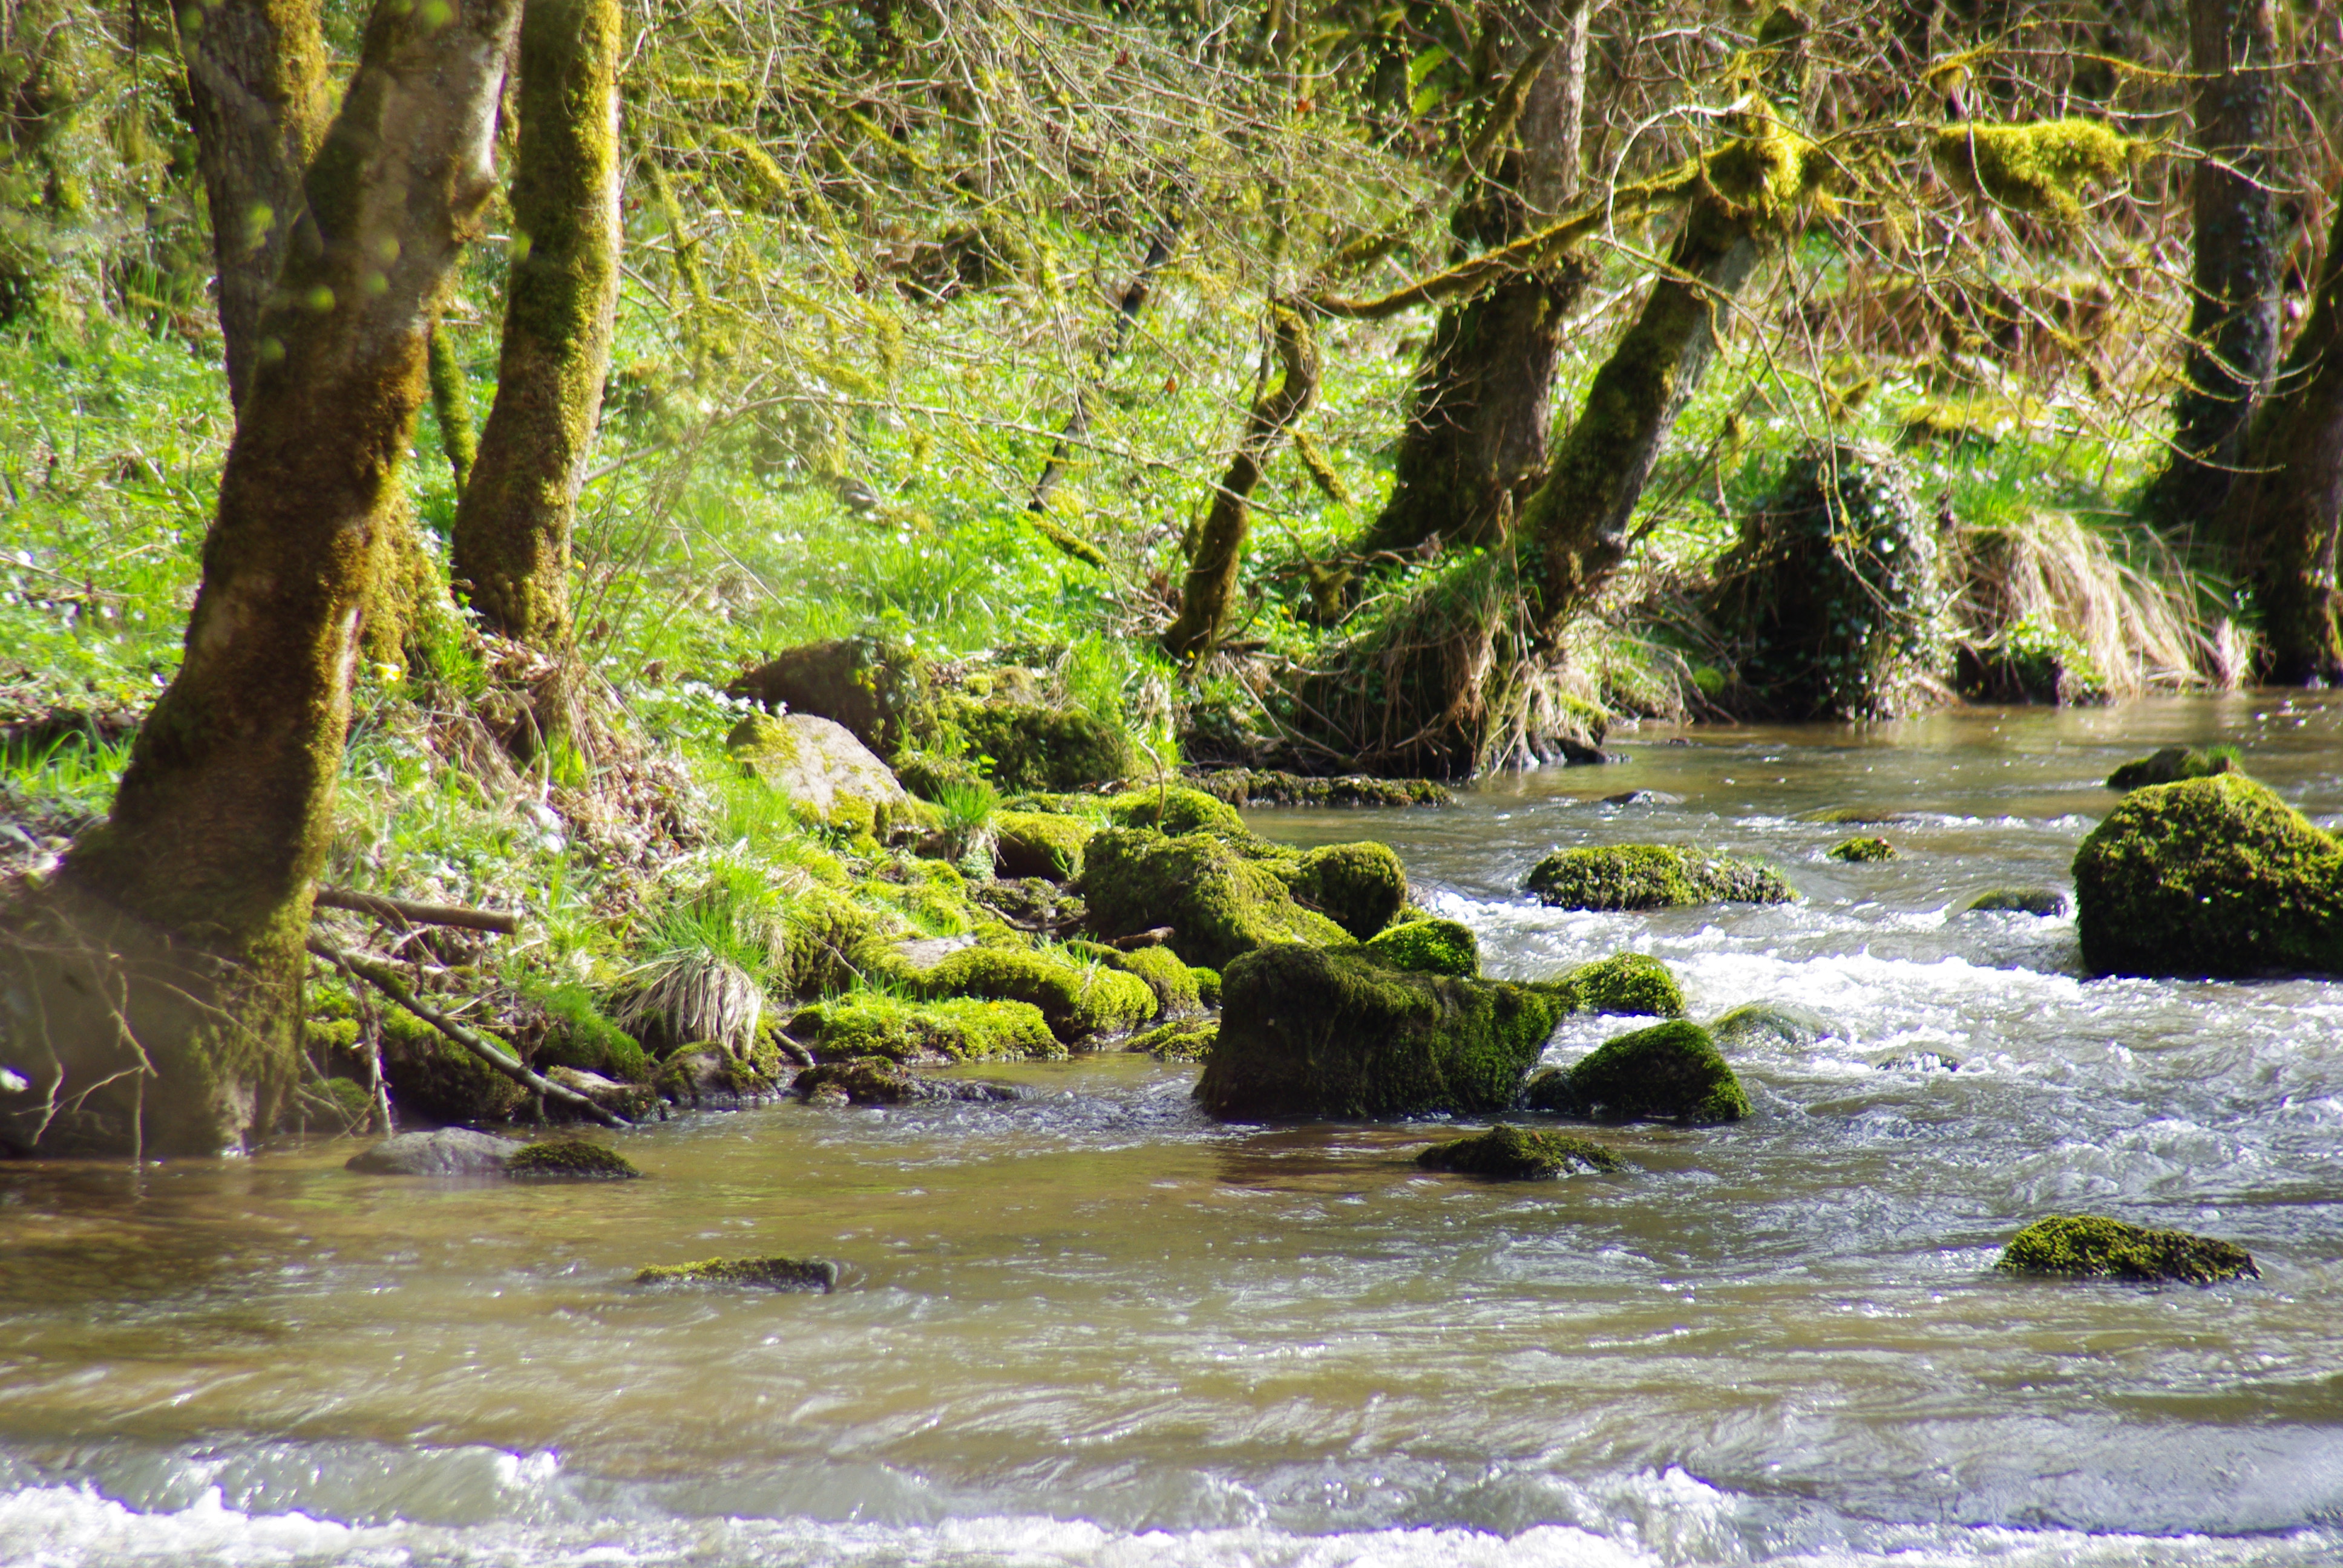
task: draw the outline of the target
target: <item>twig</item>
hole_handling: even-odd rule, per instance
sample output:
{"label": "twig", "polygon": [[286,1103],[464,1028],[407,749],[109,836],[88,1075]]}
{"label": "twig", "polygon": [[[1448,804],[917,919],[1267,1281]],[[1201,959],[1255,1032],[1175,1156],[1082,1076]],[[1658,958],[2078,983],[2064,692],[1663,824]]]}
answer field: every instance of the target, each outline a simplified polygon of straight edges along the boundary
{"label": "twig", "polygon": [[427,1022],[491,1069],[538,1093],[578,1109],[607,1127],[625,1127],[631,1123],[588,1097],[538,1074],[491,1044],[484,1036],[425,1004],[412,995],[391,967],[336,949],[314,937],[307,944],[308,951],[368,981],[400,1007]]}
{"label": "twig", "polygon": [[434,905],[349,890],[320,886],[317,890],[314,902],[319,907],[347,910],[416,924],[446,926],[513,935],[518,928],[515,914],[456,906]]}

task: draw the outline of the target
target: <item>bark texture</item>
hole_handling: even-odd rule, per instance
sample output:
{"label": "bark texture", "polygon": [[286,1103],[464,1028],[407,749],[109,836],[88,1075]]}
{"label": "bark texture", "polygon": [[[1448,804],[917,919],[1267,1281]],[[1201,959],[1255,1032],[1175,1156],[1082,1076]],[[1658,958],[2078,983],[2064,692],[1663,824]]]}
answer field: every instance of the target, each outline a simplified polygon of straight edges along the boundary
{"label": "bark texture", "polygon": [[2269,386],[2280,347],[2280,276],[2288,237],[2273,182],[2281,176],[2270,146],[2279,100],[2278,54],[2270,0],[2191,0],[2189,13],[2195,133],[2203,153],[2192,177],[2193,295],[2182,390],[2175,397],[2173,452],[2143,501],[2142,511],[2167,526],[2207,525],[2216,518],[2238,473],[2252,411]]}
{"label": "bark texture", "polygon": [[2343,524],[2343,200],[2338,200],[2312,309],[2253,423],[2239,479],[2230,491],[2221,522],[2250,578],[2268,649],[2263,678],[2280,686],[2343,682],[2343,638],[2338,628],[2337,532]]}
{"label": "bark texture", "polygon": [[488,628],[543,649],[567,644],[569,615],[568,581],[574,508],[598,423],[618,280],[618,179],[616,73],[622,25],[618,0],[527,0],[520,33],[518,150],[511,196],[515,231],[498,389],[455,519],[450,571]]}
{"label": "bark texture", "polygon": [[306,182],[306,202],[274,300],[259,325],[256,371],[229,452],[180,669],[141,729],[108,819],[76,840],[55,885],[9,914],[22,980],[5,1020],[11,1060],[40,1060],[36,1107],[0,1106],[20,1141],[34,1128],[55,1145],[208,1154],[266,1131],[297,1065],[297,992],[313,881],[327,845],[363,619],[386,550],[397,476],[424,392],[427,331],[441,305],[451,263],[492,189],[488,162],[496,102],[516,15],[515,0],[438,0],[437,5],[381,5],[367,25],[360,65]]}
{"label": "bark texture", "polygon": [[261,319],[302,206],[304,180],[326,129],[328,102],[327,64],[317,0],[210,0],[178,11],[178,35],[213,234],[230,404],[240,410],[256,376]]}

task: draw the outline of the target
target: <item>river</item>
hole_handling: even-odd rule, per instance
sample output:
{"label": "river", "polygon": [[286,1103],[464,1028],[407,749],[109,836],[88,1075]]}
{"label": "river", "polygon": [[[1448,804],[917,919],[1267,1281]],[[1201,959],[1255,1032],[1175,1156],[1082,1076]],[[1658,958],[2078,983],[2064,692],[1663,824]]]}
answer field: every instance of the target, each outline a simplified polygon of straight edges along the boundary
{"label": "river", "polygon": [[[2087,980],[2070,920],[1953,911],[1988,885],[2064,885],[2075,844],[2114,799],[2096,781],[2158,743],[2237,741],[2255,773],[2327,825],[2343,817],[2343,699],[2254,693],[2095,711],[1969,710],[1863,729],[1654,729],[1624,737],[1624,766],[1534,772],[1467,793],[1453,809],[1252,814],[1262,832],[1311,842],[1382,836],[1405,859],[1423,900],[1479,930],[1492,973],[1532,977],[1632,947],[1675,967],[1699,1018],[1755,1000],[1795,1003],[1835,1025],[1816,1048],[1745,1047],[1735,1058],[1758,1114],[1732,1128],[1600,1130],[1632,1172],[1509,1186],[1423,1174],[1409,1159],[1446,1124],[1215,1126],[1190,1106],[1191,1070],[1121,1054],[981,1071],[1030,1088],[1024,1101],[880,1110],[789,1107],[679,1119],[618,1137],[647,1181],[561,1188],[423,1183],[347,1173],[347,1141],[152,1168],[0,1165],[0,1563],[14,1564],[633,1564],[1272,1565],[2335,1563],[2343,1553],[2343,983]],[[1806,895],[1797,905],[1613,916],[1542,910],[1512,890],[1552,847],[1640,839],[1768,855]],[[2211,1289],[2080,1285],[1997,1277],[1997,1249],[2031,1218],[2076,1210],[2213,1233],[2251,1249],[2261,1278]],[[641,1265],[773,1251],[838,1259],[842,1287],[829,1296],[651,1292],[628,1282]],[[1839,866],[1821,857],[1849,829],[1798,820],[1830,807],[1889,815],[1894,863]],[[1566,1062],[1625,1024],[1570,1020],[1547,1054]],[[1604,805],[1631,789],[1676,799]]]}

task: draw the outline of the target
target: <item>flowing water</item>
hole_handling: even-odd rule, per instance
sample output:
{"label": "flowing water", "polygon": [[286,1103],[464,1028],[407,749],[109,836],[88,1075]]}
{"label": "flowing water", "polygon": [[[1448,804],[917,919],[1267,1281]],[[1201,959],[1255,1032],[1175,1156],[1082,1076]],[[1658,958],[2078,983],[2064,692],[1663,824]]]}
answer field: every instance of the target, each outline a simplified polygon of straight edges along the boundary
{"label": "flowing water", "polygon": [[[2343,813],[2343,702],[2261,696],[2080,713],[1972,711],[1876,729],[1651,732],[1628,739],[1629,764],[1508,779],[1442,811],[1256,814],[1254,826],[1286,839],[1388,838],[1430,904],[1479,930],[1493,973],[1534,976],[1630,947],[1675,966],[1700,1017],[1755,999],[1797,1003],[1837,1026],[1819,1047],[1740,1053],[1757,1118],[1728,1129],[1604,1131],[1634,1173],[1507,1186],[1423,1175],[1409,1161],[1443,1124],[1214,1126],[1191,1109],[1188,1070],[1122,1056],[990,1070],[1035,1091],[1022,1102],[877,1111],[793,1107],[680,1119],[621,1137],[648,1181],[558,1189],[415,1182],[346,1173],[348,1141],[148,1169],[0,1167],[0,1563],[947,1564],[2334,1563],[2343,1553],[2343,984],[2087,980],[2070,920],[1950,912],[1985,885],[2064,885],[2074,846],[2112,799],[2095,780],[2155,743],[2238,740],[2255,771],[2322,822]],[[1643,839],[1770,855],[1807,895],[1796,906],[1625,916],[1541,910],[1512,889],[1551,847]],[[2210,1289],[2059,1284],[1996,1276],[1997,1248],[2031,1218],[2077,1209],[2221,1235],[2254,1251],[2261,1279]],[[827,1297],[652,1292],[627,1282],[641,1265],[775,1251],[839,1259],[842,1288]],[[1795,819],[1832,806],[1895,813],[1896,863],[1842,867],[1821,858],[1848,830]],[[1565,1062],[1624,1025],[1572,1020],[1548,1050]],[[1633,788],[1677,800],[1599,804]]]}

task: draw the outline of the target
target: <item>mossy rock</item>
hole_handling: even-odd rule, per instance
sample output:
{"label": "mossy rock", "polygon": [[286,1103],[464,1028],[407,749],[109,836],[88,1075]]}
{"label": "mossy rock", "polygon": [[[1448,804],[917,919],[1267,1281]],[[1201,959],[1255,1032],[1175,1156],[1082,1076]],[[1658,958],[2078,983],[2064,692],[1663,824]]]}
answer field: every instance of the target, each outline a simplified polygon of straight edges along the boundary
{"label": "mossy rock", "polygon": [[820,1064],[799,1072],[791,1082],[791,1091],[803,1100],[839,1099],[856,1104],[894,1105],[928,1099],[922,1081],[896,1062],[879,1057],[865,1057]]}
{"label": "mossy rock", "polygon": [[890,945],[915,934],[910,922],[896,911],[825,887],[816,887],[798,896],[789,905],[785,920],[784,953],[773,977],[783,990],[798,997],[823,996],[857,987],[869,976],[891,972]]}
{"label": "mossy rock", "polygon": [[1404,865],[1388,846],[1375,841],[1322,846],[1278,867],[1294,898],[1328,917],[1353,939],[1364,942],[1387,928],[1410,900]]}
{"label": "mossy rock", "polygon": [[612,1023],[582,984],[568,982],[544,989],[532,997],[547,1017],[544,1036],[535,1048],[532,1063],[541,1071],[556,1064],[591,1072],[622,1082],[648,1085],[655,1076],[655,1064],[634,1038]]}
{"label": "mossy rock", "polygon": [[1086,903],[1088,927],[1108,940],[1166,926],[1172,928],[1172,945],[1184,961],[1222,970],[1240,955],[1271,944],[1346,945],[1352,938],[1342,926],[1298,902],[1276,867],[1256,860],[1216,836],[1203,832],[1170,838],[1143,829],[1109,829],[1091,840],[1078,888]]}
{"label": "mossy rock", "polygon": [[1174,1017],[1201,1011],[1202,1003],[1195,973],[1169,946],[1144,947],[1127,951],[1091,943],[1070,943],[1067,950],[1142,979],[1156,994],[1158,1016]]}
{"label": "mossy rock", "polygon": [[354,1129],[367,1122],[372,1116],[374,1105],[372,1093],[366,1083],[346,1077],[332,1077],[315,1083],[311,1087],[327,1097],[332,1102],[333,1111],[347,1127]]}
{"label": "mossy rock", "polygon": [[2129,761],[2116,769],[2105,781],[2107,789],[2126,792],[2149,786],[2240,772],[2237,752],[2234,747],[2216,747],[2202,751],[2177,746],[2161,749],[2147,757]]}
{"label": "mossy rock", "polygon": [[1550,855],[1534,866],[1523,883],[1524,889],[1550,907],[1602,911],[1639,910],[1731,901],[1771,904],[1791,901],[1798,895],[1775,869],[1757,862],[1655,845],[1621,845],[1566,849]]}
{"label": "mossy rock", "polygon": [[2270,971],[2343,973],[2343,847],[2255,780],[2233,772],[2132,791],[2084,840],[2074,861],[2078,931],[2085,964],[2095,972],[2149,976],[2240,976]]}
{"label": "mossy rock", "polygon": [[1332,951],[1280,943],[1242,956],[1226,970],[1221,1032],[1198,1084],[1197,1096],[1210,1113],[1224,1120],[1301,1116],[1365,1118],[1503,1111],[1510,1106],[1569,1002],[1557,989],[1508,984],[1393,969],[1356,950]]}
{"label": "mossy rock", "polygon": [[1124,1049],[1133,1052],[1141,1052],[1167,1061],[1198,1061],[1205,1059],[1219,1037],[1219,1022],[1209,1020],[1183,1020],[1167,1023],[1131,1037]]}
{"label": "mossy rock", "polygon": [[1596,1141],[1578,1135],[1523,1129],[1502,1122],[1483,1133],[1433,1145],[1419,1153],[1415,1162],[1423,1168],[1499,1180],[1529,1180],[1551,1178],[1575,1171],[1616,1172],[1625,1169],[1620,1159]]}
{"label": "mossy rock", "polygon": [[1011,879],[1035,877],[1060,883],[1080,876],[1085,847],[1097,829],[1094,824],[1079,817],[1052,813],[1001,811],[994,814],[989,822],[994,835],[993,859],[996,875]]}
{"label": "mossy rock", "polygon": [[1398,969],[1476,979],[1481,971],[1477,938],[1469,927],[1452,920],[1430,919],[1393,925],[1372,937],[1365,944],[1365,950]]}
{"label": "mossy rock", "polygon": [[504,1165],[507,1176],[518,1180],[618,1180],[640,1178],[641,1172],[615,1150],[581,1139],[557,1139],[528,1144],[508,1155]]}
{"label": "mossy rock", "polygon": [[1868,863],[1891,861],[1899,858],[1899,852],[1884,838],[1860,836],[1847,839],[1826,851],[1827,859],[1836,861],[1854,863]]}
{"label": "mossy rock", "polygon": [[1001,803],[1001,809],[1005,811],[1074,817],[1100,825],[1105,824],[1108,797],[1093,793],[1066,793],[1041,791],[1030,791],[1007,797]]}
{"label": "mossy rock", "polygon": [[1236,809],[1208,793],[1182,786],[1148,787],[1122,792],[1107,801],[1108,819],[1116,827],[1150,829],[1173,836],[1195,832],[1208,832],[1238,839],[1252,838]]}
{"label": "mossy rock", "polygon": [[1578,1010],[1597,1013],[1681,1018],[1686,1010],[1681,986],[1663,961],[1643,954],[1625,952],[1574,970],[1562,982],[1569,990]]}
{"label": "mossy rock", "polygon": [[851,993],[798,1010],[788,1021],[789,1034],[809,1046],[820,1061],[877,1057],[899,1062],[976,1060],[1061,1057],[1065,1052],[1039,1008],[1023,1001],[963,998],[915,1003],[876,993]]}
{"label": "mossy rock", "polygon": [[1222,1003],[1222,978],[1218,970],[1202,966],[1191,966],[1190,973],[1197,987],[1199,1000],[1202,1006],[1217,1009]]}
{"label": "mossy rock", "polygon": [[2059,918],[2068,913],[2071,905],[2066,893],[2053,889],[1994,889],[1978,894],[1963,906],[1961,912],[1995,912],[2021,913],[2040,918]]}
{"label": "mossy rock", "polygon": [[892,762],[900,781],[910,795],[921,801],[933,802],[956,790],[964,791],[990,786],[975,764],[966,759],[924,750],[911,750],[899,753]]}
{"label": "mossy rock", "polygon": [[727,750],[745,772],[759,779],[787,799],[806,820],[855,837],[885,838],[910,799],[886,763],[843,726],[815,715],[796,713],[769,716],[752,713],[741,719],[727,737]]}
{"label": "mossy rock", "polygon": [[1144,979],[1109,965],[1075,963],[1056,953],[980,947],[960,950],[919,978],[919,990],[930,998],[961,996],[1024,1002],[1038,1008],[1054,1038],[1070,1045],[1097,1036],[1124,1031],[1157,1014],[1157,994]]}
{"label": "mossy rock", "polygon": [[2248,1252],[2231,1243],[2179,1231],[2153,1230],[2099,1216],[2063,1216],[2041,1220],[2023,1229],[2009,1243],[1996,1267],[2013,1273],[2125,1280],[2149,1282],[2187,1282],[2203,1285],[2259,1273]]}
{"label": "mossy rock", "polygon": [[1453,805],[1453,794],[1442,785],[1423,779],[1384,779],[1363,776],[1312,777],[1275,770],[1232,768],[1211,770],[1190,777],[1194,787],[1233,807],[1366,808]]}
{"label": "mossy rock", "polygon": [[1085,711],[1016,702],[970,702],[964,699],[950,704],[946,718],[963,739],[969,754],[990,759],[990,780],[1004,793],[1023,790],[1063,791],[1119,779],[1134,770],[1140,752],[1125,731],[1117,724]]}
{"label": "mossy rock", "polygon": [[441,1123],[468,1123],[507,1120],[530,1103],[530,1091],[492,1069],[430,1027],[398,1010],[387,1008],[382,1014],[382,1070],[394,1103],[402,1115]]}
{"label": "mossy rock", "polygon": [[1733,1122],[1752,1114],[1752,1107],[1738,1080],[1706,1030],[1690,1021],[1675,1020],[1612,1039],[1569,1070],[1548,1070],[1529,1081],[1526,1100],[1533,1109],[1616,1120],[1671,1120],[1696,1123]]}
{"label": "mossy rock", "polygon": [[763,665],[742,675],[727,688],[727,696],[751,699],[769,710],[814,715],[841,725],[880,759],[890,759],[935,727],[935,701],[932,668],[909,648],[879,638],[858,637],[802,645],[781,652]]}
{"label": "mossy rock", "polygon": [[1814,1014],[1773,1003],[1756,1002],[1735,1008],[1705,1026],[1713,1040],[1721,1046],[1742,1042],[1768,1041],[1794,1050],[1809,1049],[1837,1032],[1832,1024]]}
{"label": "mossy rock", "polygon": [[745,1287],[778,1291],[828,1293],[835,1289],[840,1276],[839,1266],[830,1261],[775,1256],[747,1259],[714,1259],[687,1264],[643,1268],[634,1277],[634,1283],[655,1285],[707,1285]]}
{"label": "mossy rock", "polygon": [[780,1090],[772,1074],[779,1060],[778,1050],[759,1052],[757,1061],[744,1060],[719,1045],[704,1044],[683,1048],[661,1062],[653,1085],[658,1095],[670,1103],[695,1109],[737,1109],[777,1096]]}

